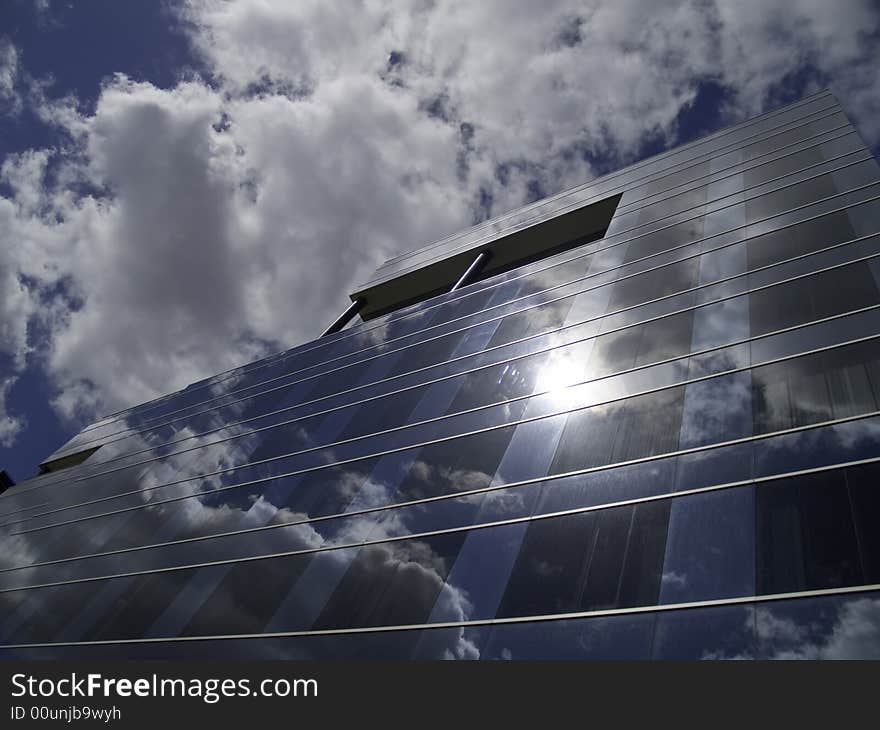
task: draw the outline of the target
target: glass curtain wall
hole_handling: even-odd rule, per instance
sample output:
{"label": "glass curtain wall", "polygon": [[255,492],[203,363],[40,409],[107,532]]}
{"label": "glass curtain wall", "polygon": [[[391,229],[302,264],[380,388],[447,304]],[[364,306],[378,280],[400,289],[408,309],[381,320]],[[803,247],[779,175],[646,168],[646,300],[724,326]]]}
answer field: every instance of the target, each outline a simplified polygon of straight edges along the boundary
{"label": "glass curtain wall", "polygon": [[[880,236],[880,176],[876,162],[831,95],[824,92],[501,217],[495,227],[557,215],[612,195],[622,195],[605,237],[216,376],[93,423],[51,456],[52,461],[94,450],[83,463],[36,476],[0,495],[0,657],[401,658],[879,658],[880,654]],[[389,260],[375,278],[393,278],[464,249],[482,234],[478,229]]]}

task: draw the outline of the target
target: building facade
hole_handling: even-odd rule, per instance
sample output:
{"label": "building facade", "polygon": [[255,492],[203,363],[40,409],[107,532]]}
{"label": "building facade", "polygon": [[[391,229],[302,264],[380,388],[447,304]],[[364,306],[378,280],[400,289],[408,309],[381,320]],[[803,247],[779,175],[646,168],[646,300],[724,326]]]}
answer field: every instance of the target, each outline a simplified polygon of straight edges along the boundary
{"label": "building facade", "polygon": [[527,658],[665,658],[880,657],[880,170],[831,93],[822,92],[385,262],[351,297],[362,321],[282,353],[191,385],[182,391],[104,418],[85,429],[42,464],[43,473],[0,494],[0,652],[4,657]]}

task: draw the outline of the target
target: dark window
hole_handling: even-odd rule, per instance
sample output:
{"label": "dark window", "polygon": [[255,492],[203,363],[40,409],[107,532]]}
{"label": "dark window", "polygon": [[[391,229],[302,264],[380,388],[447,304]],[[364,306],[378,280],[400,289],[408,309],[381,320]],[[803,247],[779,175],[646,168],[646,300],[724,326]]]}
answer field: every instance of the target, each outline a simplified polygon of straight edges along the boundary
{"label": "dark window", "polygon": [[589,273],[593,260],[593,255],[581,255],[571,261],[566,262],[523,277],[516,293],[517,298],[543,291],[556,285],[570,282],[583,277]]}
{"label": "dark window", "polygon": [[818,473],[759,485],[757,492],[757,588],[759,594],[768,594],[856,585],[862,582],[859,552],[843,470]]}
{"label": "dark window", "polygon": [[837,211],[815,219],[764,234],[747,241],[748,269],[752,270],[773,264],[853,239],[856,234],[845,211]]}
{"label": "dark window", "polygon": [[[138,576],[133,579],[117,579],[112,582],[112,588],[101,593],[99,599],[104,611],[81,635],[73,638],[89,641],[94,640],[137,637],[146,635],[152,624],[179,596],[194,576],[194,570]],[[73,605],[86,605],[86,595],[71,601]],[[82,622],[73,618],[65,629],[69,631]],[[68,590],[68,598],[74,598]],[[99,598],[92,594],[89,599]]]}
{"label": "dark window", "polygon": [[257,633],[262,631],[298,579],[310,564],[313,555],[302,555],[235,564],[214,569],[215,573],[225,574],[215,589],[193,616],[183,631],[182,635],[206,635],[232,633]]}
{"label": "dark window", "polygon": [[808,166],[824,162],[824,156],[820,147],[815,146],[796,153],[787,155],[782,157],[748,169],[743,174],[746,189],[751,188],[783,176],[799,172]]}
{"label": "dark window", "polygon": [[444,535],[365,546],[348,569],[314,624],[315,629],[414,624],[426,621],[467,533],[463,531]]}
{"label": "dark window", "polygon": [[746,201],[746,213],[748,222],[751,223],[835,195],[838,191],[831,174],[825,174],[778,190],[774,192],[768,192]]}
{"label": "dark window", "polygon": [[688,211],[705,203],[707,199],[707,189],[705,185],[685,192],[672,195],[664,199],[649,204],[631,213],[626,213],[627,219],[625,226],[626,229],[634,228],[655,221],[659,221],[668,216]]}
{"label": "dark window", "polygon": [[394,501],[406,501],[485,487],[489,485],[514,433],[515,427],[507,427],[483,432],[464,438],[458,438],[428,445],[419,449],[413,464],[402,481],[394,496]]}
{"label": "dark window", "polygon": [[749,659],[755,656],[754,608],[749,605],[731,605],[685,610],[677,610],[659,613],[654,637],[652,659]]}
{"label": "dark window", "polygon": [[427,387],[416,387],[386,395],[381,398],[348,408],[343,413],[349,416],[348,421],[338,436],[340,440],[382,431],[406,423],[411,414],[421,400],[426,395]]}
{"label": "dark window", "polygon": [[646,197],[650,195],[664,192],[707,175],[711,172],[711,163],[706,161],[689,164],[681,170],[657,174],[656,178],[639,186],[637,190]]}
{"label": "dark window", "polygon": [[869,584],[880,583],[880,488],[880,464],[875,463],[847,469],[846,476],[848,484],[864,578],[864,582]]}
{"label": "dark window", "polygon": [[592,351],[589,356],[589,372],[591,377],[600,377],[634,367],[644,329],[640,326],[633,326],[596,338]]}
{"label": "dark window", "polygon": [[653,614],[639,614],[577,619],[504,624],[493,626],[488,640],[480,658],[485,659],[548,659],[552,660],[629,659],[649,659],[655,618]]}
{"label": "dark window", "polygon": [[569,415],[550,472],[559,473],[623,461],[674,451],[678,446],[684,388],[678,387],[630,398],[608,405],[580,410]]}
{"label": "dark window", "polygon": [[505,344],[543,332],[561,327],[564,323],[569,311],[574,303],[574,297],[572,296],[506,316],[501,320],[500,324],[486,347],[487,349]]}
{"label": "dark window", "polygon": [[43,474],[57,471],[79,465],[91,457],[102,445],[89,448],[51,460],[44,462],[39,465],[39,473]]}
{"label": "dark window", "polygon": [[626,252],[623,263],[624,264],[696,241],[702,238],[704,229],[704,218],[700,216],[690,220],[664,227],[650,233],[639,233],[637,237],[626,246]]}
{"label": "dark window", "polygon": [[753,595],[755,584],[754,488],[749,486],[692,495],[672,500],[667,547],[660,598],[661,603],[676,603]]}
{"label": "dark window", "polygon": [[699,273],[699,258],[694,258],[627,278],[614,283],[608,310],[613,311],[629,307],[692,288],[697,284]]}
{"label": "dark window", "polygon": [[640,366],[687,354],[691,342],[694,324],[694,313],[692,310],[653,321],[642,326],[643,336],[640,342],[635,365]]}
{"label": "dark window", "polygon": [[596,537],[597,513],[583,513],[552,519],[538,520],[530,523],[510,578],[498,612],[498,616],[521,616],[576,611],[583,589],[582,572]]}
{"label": "dark window", "polygon": [[443,362],[451,356],[466,334],[465,332],[454,332],[448,335],[426,341],[405,349],[396,357],[396,361],[387,376],[391,377]]}
{"label": "dark window", "polygon": [[537,521],[530,524],[499,609],[498,616],[515,616],[655,604],[658,596],[669,513],[669,500],[641,504]]}
{"label": "dark window", "polygon": [[688,311],[597,337],[589,361],[590,377],[599,377],[687,354],[692,338],[694,311]]}
{"label": "dark window", "polygon": [[877,395],[880,391],[880,341],[869,340],[752,369],[752,389],[754,433],[764,433],[872,412],[878,409]]}
{"label": "dark window", "polygon": [[805,277],[753,292],[749,296],[751,333],[755,336],[880,303],[880,295],[868,264],[863,261]]}

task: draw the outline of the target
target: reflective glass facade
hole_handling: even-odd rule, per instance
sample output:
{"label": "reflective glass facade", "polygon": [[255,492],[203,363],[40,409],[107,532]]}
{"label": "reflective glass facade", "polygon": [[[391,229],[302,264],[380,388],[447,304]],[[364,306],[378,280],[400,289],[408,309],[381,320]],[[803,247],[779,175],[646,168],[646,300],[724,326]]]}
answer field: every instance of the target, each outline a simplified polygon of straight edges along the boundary
{"label": "reflective glass facade", "polygon": [[206,380],[91,424],[49,459],[52,464],[93,449],[85,461],[29,479],[0,495],[0,655],[7,657],[367,658],[880,658],[880,169],[830,93],[823,92],[386,262],[362,291],[610,196],[621,196],[605,236]]}

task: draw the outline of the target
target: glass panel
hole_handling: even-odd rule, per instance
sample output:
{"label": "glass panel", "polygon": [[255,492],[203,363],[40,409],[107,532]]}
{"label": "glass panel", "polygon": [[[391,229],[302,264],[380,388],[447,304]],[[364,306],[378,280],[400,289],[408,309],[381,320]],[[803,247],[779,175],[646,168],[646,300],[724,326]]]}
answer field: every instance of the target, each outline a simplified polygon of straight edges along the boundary
{"label": "glass panel", "polygon": [[847,469],[845,473],[848,487],[864,581],[869,584],[880,583],[880,491],[877,486],[880,475],[880,464],[873,463]]}
{"label": "glass panel", "polygon": [[627,399],[608,405],[579,411],[569,414],[550,472],[560,473],[677,450],[684,388],[678,387]]}
{"label": "glass panel", "polygon": [[756,656],[754,607],[750,605],[734,605],[661,612],[657,616],[652,659],[689,659],[712,660],[751,659]]}
{"label": "glass panel", "polygon": [[749,222],[753,222],[799,206],[814,202],[824,198],[832,196],[838,192],[831,174],[825,174],[773,192],[767,192],[751,199],[746,202],[746,214]]}
{"label": "glass panel", "polygon": [[669,510],[668,500],[657,501],[536,521],[530,524],[498,612],[499,616],[531,615],[652,604],[657,601]]}
{"label": "glass panel", "polygon": [[754,425],[756,433],[774,431],[871,412],[877,409],[877,400],[874,394],[880,391],[880,340],[870,340],[754,368],[751,372]]}
{"label": "glass panel", "polygon": [[[816,320],[880,303],[880,295],[867,264],[859,262],[750,293],[751,330],[754,336],[792,326],[800,322]],[[834,292],[835,296],[829,296],[829,292]]]}
{"label": "glass panel", "polygon": [[609,304],[609,311],[616,311],[692,288],[698,283],[700,259],[694,258],[689,260],[670,265],[663,268],[650,271],[619,281],[613,285],[611,300]]}
{"label": "glass panel", "polygon": [[862,580],[859,553],[845,479],[842,471],[829,471],[761,484],[757,491],[757,594],[842,587],[859,584]]}
{"label": "glass panel", "polygon": [[324,629],[384,625],[405,625],[425,622],[463,542],[466,533],[458,532],[441,535],[366,546],[362,548],[316,620],[313,629]]}
{"label": "glass panel", "polygon": [[751,486],[722,490],[673,499],[660,594],[660,603],[678,603],[753,595],[755,586],[755,538],[754,517],[755,513],[754,490]]}
{"label": "glass panel", "polygon": [[482,659],[649,659],[654,617],[651,613],[642,615],[599,617],[595,618],[503,624],[493,626]]}
{"label": "glass panel", "polygon": [[839,211],[811,220],[771,232],[751,239],[747,242],[748,260],[748,269],[752,270],[773,264],[853,239],[856,235],[845,211]]}
{"label": "glass panel", "polygon": [[880,597],[876,592],[772,602],[756,605],[756,623],[759,643],[758,659],[880,659]]}

